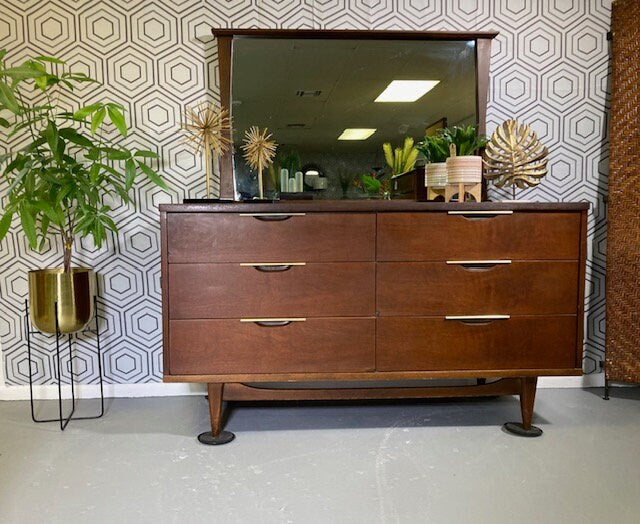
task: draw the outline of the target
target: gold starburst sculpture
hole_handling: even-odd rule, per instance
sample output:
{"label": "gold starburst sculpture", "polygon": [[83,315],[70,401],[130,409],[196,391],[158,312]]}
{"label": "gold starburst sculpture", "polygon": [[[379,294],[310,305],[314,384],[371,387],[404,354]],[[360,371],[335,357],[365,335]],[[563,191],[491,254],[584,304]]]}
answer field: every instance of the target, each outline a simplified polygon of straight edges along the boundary
{"label": "gold starburst sculpture", "polygon": [[185,109],[185,124],[181,127],[188,134],[184,141],[194,149],[195,154],[203,153],[204,157],[207,198],[211,198],[211,157],[222,156],[228,151],[231,145],[230,135],[231,123],[227,110],[208,102],[201,102],[197,106]]}
{"label": "gold starburst sculpture", "polygon": [[264,199],[262,170],[274,160],[277,145],[268,132],[267,128],[260,130],[257,126],[252,126],[249,130],[245,131],[244,143],[242,147],[244,154],[244,158],[252,169],[256,169],[258,173],[259,197]]}
{"label": "gold starburst sculpture", "polygon": [[526,124],[519,124],[516,120],[510,119],[502,123],[493,134],[484,152],[483,158],[486,169],[485,177],[493,182],[496,187],[512,186],[515,199],[515,187],[522,188],[539,184],[541,180],[547,173],[547,160],[548,150],[540,143],[535,132]]}

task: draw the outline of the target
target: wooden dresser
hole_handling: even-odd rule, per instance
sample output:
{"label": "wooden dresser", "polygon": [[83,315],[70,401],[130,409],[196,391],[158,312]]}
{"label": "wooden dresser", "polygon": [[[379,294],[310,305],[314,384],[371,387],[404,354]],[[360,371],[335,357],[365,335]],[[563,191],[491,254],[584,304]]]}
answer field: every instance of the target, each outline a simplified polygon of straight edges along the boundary
{"label": "wooden dresser", "polygon": [[[581,375],[587,204],[505,203],[427,203],[408,201],[311,201],[264,204],[241,203],[161,205],[164,381],[208,383],[212,431],[200,435],[201,442],[215,444],[231,441],[233,434],[222,430],[222,400],[361,399],[520,395],[523,423],[507,423],[508,430],[531,437],[542,432],[531,424],[537,377],[547,375]],[[475,385],[402,387],[402,379],[476,378]],[[376,381],[374,387],[310,388],[297,385],[317,381]],[[264,387],[266,382],[286,382],[285,388]]]}

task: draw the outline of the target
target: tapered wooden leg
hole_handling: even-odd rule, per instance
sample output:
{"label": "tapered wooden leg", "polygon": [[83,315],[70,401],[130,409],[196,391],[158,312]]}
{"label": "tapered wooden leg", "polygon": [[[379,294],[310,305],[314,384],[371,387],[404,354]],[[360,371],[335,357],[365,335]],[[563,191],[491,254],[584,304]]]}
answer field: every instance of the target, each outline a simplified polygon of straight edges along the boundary
{"label": "tapered wooden leg", "polygon": [[200,434],[197,438],[202,444],[215,445],[225,444],[232,441],[235,437],[233,433],[222,430],[223,416],[223,401],[224,383],[208,383],[208,398],[211,426],[211,431]]}
{"label": "tapered wooden leg", "polygon": [[519,436],[532,437],[537,437],[543,434],[541,429],[531,424],[535,399],[537,381],[537,377],[524,377],[520,379],[521,383],[520,390],[520,403],[522,419],[522,423],[512,422],[505,423],[503,427],[506,431]]}

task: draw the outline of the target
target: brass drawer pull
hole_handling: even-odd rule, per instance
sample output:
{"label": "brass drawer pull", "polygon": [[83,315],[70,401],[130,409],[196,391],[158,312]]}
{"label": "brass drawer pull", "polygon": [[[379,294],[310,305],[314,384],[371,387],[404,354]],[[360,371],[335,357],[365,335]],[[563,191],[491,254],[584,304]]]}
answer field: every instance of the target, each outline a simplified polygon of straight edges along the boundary
{"label": "brass drawer pull", "polygon": [[449,265],[459,265],[465,269],[474,270],[483,270],[490,269],[498,265],[508,265],[513,262],[510,260],[448,260],[445,262]]}
{"label": "brass drawer pull", "polygon": [[454,320],[459,321],[463,323],[470,324],[484,324],[489,323],[496,320],[502,320],[511,319],[510,315],[446,315],[444,320]]}
{"label": "brass drawer pull", "polygon": [[492,211],[474,210],[470,210],[468,211],[448,211],[447,213],[450,215],[454,215],[463,216],[464,218],[477,219],[488,218],[492,218],[498,215],[512,215],[514,210],[496,210]]}
{"label": "brass drawer pull", "polygon": [[293,266],[304,266],[307,264],[303,262],[285,262],[283,263],[241,263],[240,266],[245,267],[252,267],[258,271],[265,272],[283,272],[289,270]]}
{"label": "brass drawer pull", "polygon": [[244,217],[251,217],[263,221],[284,221],[296,216],[305,216],[307,213],[240,213],[239,216]]}
{"label": "brass drawer pull", "polygon": [[241,322],[246,323],[254,323],[259,326],[264,327],[279,327],[286,326],[293,322],[302,322],[306,321],[306,318],[297,317],[295,318],[284,318],[268,319],[270,318],[262,319],[258,318],[240,319]]}

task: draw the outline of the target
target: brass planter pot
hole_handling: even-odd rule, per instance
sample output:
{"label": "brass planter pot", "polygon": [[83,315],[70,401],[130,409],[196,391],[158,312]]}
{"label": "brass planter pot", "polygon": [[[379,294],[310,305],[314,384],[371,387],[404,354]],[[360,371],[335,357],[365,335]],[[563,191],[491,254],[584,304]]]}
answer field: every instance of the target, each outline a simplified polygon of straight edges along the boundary
{"label": "brass planter pot", "polygon": [[29,307],[31,320],[37,329],[45,333],[56,333],[55,304],[58,309],[58,328],[61,333],[72,333],[83,329],[94,316],[94,298],[96,287],[94,272],[87,268],[71,268],[71,273],[64,273],[63,268],[52,268],[50,269],[35,270],[29,272]]}

